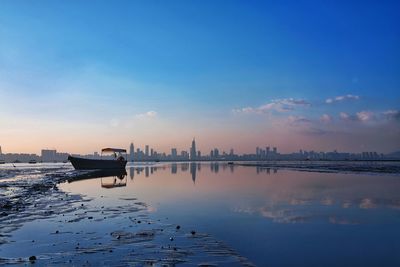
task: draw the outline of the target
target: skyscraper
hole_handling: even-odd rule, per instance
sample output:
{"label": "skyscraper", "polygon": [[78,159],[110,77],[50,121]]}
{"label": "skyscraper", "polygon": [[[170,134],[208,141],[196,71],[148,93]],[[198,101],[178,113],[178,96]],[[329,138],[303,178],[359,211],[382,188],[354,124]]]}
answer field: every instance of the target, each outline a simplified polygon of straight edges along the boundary
{"label": "skyscraper", "polygon": [[130,145],[129,160],[129,161],[133,162],[134,160],[134,145],[132,142]]}
{"label": "skyscraper", "polygon": [[196,149],[195,139],[193,137],[193,139],[190,151],[190,158],[191,160],[195,160],[197,158]]}
{"label": "skyscraper", "polygon": [[216,147],[214,150],[214,157],[217,158],[219,157],[219,151]]}
{"label": "skyscraper", "polygon": [[146,157],[149,157],[149,145],[146,145],[145,148],[145,153]]}
{"label": "skyscraper", "polygon": [[174,161],[177,157],[177,149],[176,148],[172,148],[171,151],[171,156]]}
{"label": "skyscraper", "polygon": [[2,149],[0,145],[0,154],[2,154]]}

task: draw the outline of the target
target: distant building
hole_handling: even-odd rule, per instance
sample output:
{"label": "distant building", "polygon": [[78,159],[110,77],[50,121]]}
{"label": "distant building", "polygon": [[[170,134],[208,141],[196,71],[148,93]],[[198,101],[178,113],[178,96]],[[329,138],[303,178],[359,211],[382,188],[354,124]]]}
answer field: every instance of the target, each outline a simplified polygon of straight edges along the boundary
{"label": "distant building", "polygon": [[134,160],[134,144],[132,143],[130,144],[129,157],[129,161],[133,162]]}
{"label": "distant building", "polygon": [[219,151],[216,147],[214,150],[214,158],[218,158],[219,156]]}
{"label": "distant building", "polygon": [[189,153],[186,151],[181,151],[181,155],[182,159],[185,159],[183,160],[189,159]]}
{"label": "distant building", "polygon": [[177,153],[177,149],[176,148],[172,148],[171,151],[171,156],[173,160],[177,159],[177,155],[178,157]]}
{"label": "distant building", "polygon": [[2,149],[0,145],[0,154],[2,154]]}
{"label": "distant building", "polygon": [[56,150],[42,149],[41,152],[41,160],[44,162],[51,162],[56,161],[56,154],[57,154]]}
{"label": "distant building", "polygon": [[149,157],[149,145],[146,145],[145,148],[145,156],[148,157]]}
{"label": "distant building", "polygon": [[197,156],[196,150],[196,146],[195,139],[193,138],[191,147],[190,152],[190,160],[195,160]]}

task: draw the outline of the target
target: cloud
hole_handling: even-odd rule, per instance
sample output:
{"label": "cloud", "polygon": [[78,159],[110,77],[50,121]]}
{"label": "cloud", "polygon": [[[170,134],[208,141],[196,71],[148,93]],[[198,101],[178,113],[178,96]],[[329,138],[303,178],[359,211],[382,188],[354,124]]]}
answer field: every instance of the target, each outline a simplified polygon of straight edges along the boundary
{"label": "cloud", "polygon": [[345,112],[340,112],[339,116],[340,118],[341,119],[345,121],[364,122],[366,123],[367,122],[375,121],[376,119],[376,115],[374,112],[368,111],[360,111],[353,115],[354,114],[349,114]]}
{"label": "cloud", "polygon": [[365,198],[363,199],[362,199],[360,204],[359,207],[363,209],[372,209],[377,207],[377,206],[373,201],[373,200],[369,198]]}
{"label": "cloud", "polygon": [[358,112],[357,111],[356,116],[359,121],[366,122],[370,121],[375,119],[375,114],[373,112],[367,111],[360,111],[362,112]]}
{"label": "cloud", "polygon": [[333,98],[329,98],[325,100],[325,103],[330,104],[337,102],[342,102],[346,100],[359,100],[360,98],[359,96],[350,94],[345,95],[339,96]]}
{"label": "cloud", "polygon": [[340,112],[339,117],[343,120],[349,121],[350,120],[354,120],[351,118],[353,117],[348,114],[349,113],[342,112]]}
{"label": "cloud", "polygon": [[356,114],[349,114],[345,112],[340,112],[339,116],[340,118],[341,119],[345,121],[364,122],[364,123],[378,121],[380,116],[378,116],[378,114],[371,111],[363,110],[364,111],[356,112]]}
{"label": "cloud", "polygon": [[400,111],[398,110],[388,110],[382,113],[387,119],[399,120],[400,122]]}
{"label": "cloud", "polygon": [[349,114],[345,112],[340,112],[339,115],[340,119],[344,121],[349,121],[366,123],[370,123],[375,122],[375,123],[387,121],[400,121],[400,111],[398,110],[386,110],[388,111],[381,112],[363,111],[357,112],[354,114]]}
{"label": "cloud", "polygon": [[289,124],[292,125],[296,126],[297,125],[302,125],[311,123],[312,121],[304,117],[300,116],[289,116],[288,119]]}
{"label": "cloud", "polygon": [[276,99],[264,104],[258,107],[247,107],[236,109],[233,110],[234,113],[257,114],[261,114],[273,112],[279,112],[279,113],[291,111],[298,107],[306,107],[311,105],[310,103],[303,99],[285,98],[287,99]]}
{"label": "cloud", "polygon": [[323,114],[320,118],[320,121],[326,123],[328,123],[332,121],[332,117],[331,116],[327,114]]}
{"label": "cloud", "polygon": [[140,119],[149,118],[154,118],[159,114],[155,111],[149,111],[147,112],[135,115],[135,117]]}

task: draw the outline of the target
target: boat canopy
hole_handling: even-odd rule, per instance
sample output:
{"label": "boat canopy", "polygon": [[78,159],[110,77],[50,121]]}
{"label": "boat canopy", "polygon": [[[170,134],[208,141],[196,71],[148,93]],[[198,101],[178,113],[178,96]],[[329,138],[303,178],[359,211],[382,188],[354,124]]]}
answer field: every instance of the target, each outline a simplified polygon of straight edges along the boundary
{"label": "boat canopy", "polygon": [[111,152],[122,153],[126,153],[126,149],[112,148],[104,148],[102,149],[102,153],[105,152]]}

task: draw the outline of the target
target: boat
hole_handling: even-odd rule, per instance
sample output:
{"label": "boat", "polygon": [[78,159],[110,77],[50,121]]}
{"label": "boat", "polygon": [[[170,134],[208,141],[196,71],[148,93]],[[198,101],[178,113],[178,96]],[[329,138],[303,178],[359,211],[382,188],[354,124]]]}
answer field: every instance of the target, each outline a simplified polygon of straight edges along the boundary
{"label": "boat", "polygon": [[[112,153],[115,159],[90,159],[72,156],[69,156],[68,159],[76,170],[97,170],[120,169],[125,169],[127,162],[126,157],[127,159],[126,151],[125,149],[113,148],[104,148],[101,152],[101,156],[104,153]],[[122,156],[122,153],[125,153],[125,157]]]}
{"label": "boat", "polygon": [[28,162],[30,164],[36,164],[37,162],[37,161],[33,159]]}
{"label": "boat", "polygon": [[0,160],[0,164],[5,164],[5,160],[1,159]]}

